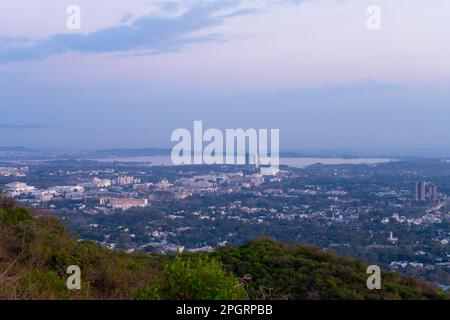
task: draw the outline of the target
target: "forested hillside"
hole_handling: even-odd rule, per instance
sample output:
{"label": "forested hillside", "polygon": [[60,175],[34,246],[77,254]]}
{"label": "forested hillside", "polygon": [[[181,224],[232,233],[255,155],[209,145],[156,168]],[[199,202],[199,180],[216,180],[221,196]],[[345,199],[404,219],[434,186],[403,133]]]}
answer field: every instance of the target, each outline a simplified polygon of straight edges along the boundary
{"label": "forested hillside", "polygon": [[[236,247],[226,247],[209,254],[180,254],[173,256],[150,254],[131,254],[104,249],[89,241],[80,241],[67,233],[65,227],[57,219],[42,212],[34,212],[18,206],[10,199],[0,197],[0,299],[443,299],[448,298],[443,292],[428,284],[393,273],[382,273],[382,290],[368,290],[366,286],[366,265],[358,261],[326,253],[317,248],[290,244],[281,244],[268,239],[261,239]],[[69,265],[78,265],[81,270],[81,290],[68,290],[66,281],[69,276],[66,272]]]}

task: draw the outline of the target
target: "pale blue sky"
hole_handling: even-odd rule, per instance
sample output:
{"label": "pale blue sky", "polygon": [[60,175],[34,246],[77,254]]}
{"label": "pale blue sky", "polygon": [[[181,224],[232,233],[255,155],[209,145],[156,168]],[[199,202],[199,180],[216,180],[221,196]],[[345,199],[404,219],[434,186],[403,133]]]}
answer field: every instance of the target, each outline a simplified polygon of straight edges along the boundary
{"label": "pale blue sky", "polygon": [[[280,128],[281,149],[326,148],[449,148],[450,125],[450,0],[377,0],[319,0],[289,1],[250,0],[244,1],[207,0],[203,1],[87,0],[17,0],[0,4],[0,146],[15,145],[46,148],[170,147],[170,133],[177,128],[191,128],[194,120],[203,120],[205,127],[230,128]],[[82,30],[72,31],[66,28],[67,6],[77,4],[81,8]],[[368,6],[374,4],[381,8],[381,30],[369,30],[366,25]]]}

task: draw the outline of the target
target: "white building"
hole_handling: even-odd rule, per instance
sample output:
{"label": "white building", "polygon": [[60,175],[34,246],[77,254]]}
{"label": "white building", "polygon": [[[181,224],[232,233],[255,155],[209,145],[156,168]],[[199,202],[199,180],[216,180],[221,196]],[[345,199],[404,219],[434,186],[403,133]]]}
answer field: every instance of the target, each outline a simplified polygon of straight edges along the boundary
{"label": "white building", "polygon": [[12,197],[19,196],[23,194],[27,194],[32,192],[36,189],[35,188],[34,186],[30,186],[25,183],[17,182],[13,182],[8,184],[7,185],[6,183],[5,188],[7,192],[7,195]]}
{"label": "white building", "polygon": [[136,199],[124,198],[122,199],[110,199],[109,201],[109,205],[114,209],[126,210],[135,207],[147,207],[149,203],[147,199]]}
{"label": "white building", "polygon": [[111,186],[112,185],[112,181],[109,179],[102,179],[95,177],[93,180],[93,185],[98,188],[107,188]]}

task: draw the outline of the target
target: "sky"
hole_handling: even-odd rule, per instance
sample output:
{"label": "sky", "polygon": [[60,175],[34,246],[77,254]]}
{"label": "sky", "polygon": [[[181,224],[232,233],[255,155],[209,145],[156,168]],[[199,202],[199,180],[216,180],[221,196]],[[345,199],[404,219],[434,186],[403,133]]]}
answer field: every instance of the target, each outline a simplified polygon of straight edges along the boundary
{"label": "sky", "polygon": [[[179,128],[193,129],[193,120],[202,120],[205,128],[280,129],[281,150],[325,149],[394,149],[423,148],[450,149],[450,18],[450,1],[446,0],[205,0],[164,1],[160,0],[16,0],[0,2],[0,146],[21,146],[43,149],[71,150],[117,148],[171,147],[171,132]],[[67,28],[75,12],[66,10],[73,4],[80,8],[80,30]],[[369,8],[374,5],[379,9],[376,14]]]}

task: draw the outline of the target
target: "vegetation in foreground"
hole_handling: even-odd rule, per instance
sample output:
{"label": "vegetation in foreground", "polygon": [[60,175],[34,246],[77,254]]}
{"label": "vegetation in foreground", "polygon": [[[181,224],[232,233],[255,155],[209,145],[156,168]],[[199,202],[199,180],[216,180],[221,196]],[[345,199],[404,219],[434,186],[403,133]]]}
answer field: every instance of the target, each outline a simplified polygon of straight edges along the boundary
{"label": "vegetation in foreground", "polygon": [[[431,285],[394,273],[382,273],[382,290],[369,290],[366,286],[366,265],[358,261],[323,252],[320,248],[289,244],[281,244],[269,239],[256,240],[242,246],[222,248],[211,254],[181,254],[174,256],[123,253],[101,248],[91,241],[80,241],[68,234],[64,226],[55,218],[17,206],[12,200],[0,196],[0,299],[212,299],[408,299],[448,299],[447,295]],[[69,265],[78,265],[81,269],[81,290],[68,290],[66,284],[67,277],[66,270]]]}

